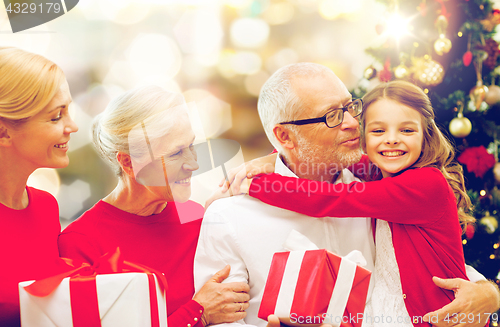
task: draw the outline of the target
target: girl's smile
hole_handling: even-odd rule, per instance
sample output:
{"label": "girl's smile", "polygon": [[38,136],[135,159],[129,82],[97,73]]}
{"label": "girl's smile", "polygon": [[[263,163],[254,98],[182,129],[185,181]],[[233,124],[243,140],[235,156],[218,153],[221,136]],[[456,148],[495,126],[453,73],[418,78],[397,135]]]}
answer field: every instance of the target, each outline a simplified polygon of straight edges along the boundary
{"label": "girl's smile", "polygon": [[373,103],[367,110],[366,115],[366,126],[365,131],[366,147],[366,151],[371,161],[377,165],[381,170],[384,177],[391,176],[411,166],[417,161],[421,154],[423,138],[422,123],[422,119],[419,112],[409,107],[389,99],[382,98]]}

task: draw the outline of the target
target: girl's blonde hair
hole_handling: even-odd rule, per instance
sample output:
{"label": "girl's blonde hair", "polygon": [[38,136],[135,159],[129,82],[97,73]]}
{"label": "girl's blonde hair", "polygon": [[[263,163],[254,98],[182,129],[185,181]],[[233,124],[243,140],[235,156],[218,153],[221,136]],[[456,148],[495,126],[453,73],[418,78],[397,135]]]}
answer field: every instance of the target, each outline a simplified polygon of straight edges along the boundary
{"label": "girl's blonde hair", "polygon": [[0,119],[13,125],[19,125],[45,108],[56,94],[65,80],[64,72],[54,63],[40,55],[35,54],[16,48],[0,47]]}
{"label": "girl's blonde hair", "polygon": [[[470,214],[472,211],[472,204],[470,199],[466,192],[462,166],[454,161],[455,152],[453,146],[440,130],[434,121],[435,115],[429,97],[417,86],[405,81],[393,81],[386,83],[381,83],[363,97],[364,109],[361,116],[361,132],[364,133],[366,112],[370,105],[381,99],[386,99],[394,101],[416,110],[422,115],[423,138],[422,151],[419,158],[411,167],[434,167],[440,170],[448,182],[455,194],[457,203],[459,221],[464,229],[469,224],[475,222],[475,218]],[[362,136],[361,146],[366,151],[366,145],[365,138]]]}

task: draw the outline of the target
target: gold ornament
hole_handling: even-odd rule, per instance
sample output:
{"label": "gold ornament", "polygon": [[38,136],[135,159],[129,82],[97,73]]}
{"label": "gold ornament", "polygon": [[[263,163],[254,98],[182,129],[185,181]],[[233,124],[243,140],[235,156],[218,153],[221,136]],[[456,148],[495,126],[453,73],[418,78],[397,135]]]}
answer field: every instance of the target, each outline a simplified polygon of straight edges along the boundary
{"label": "gold ornament", "polygon": [[500,87],[496,85],[491,85],[490,87],[489,85],[484,101],[490,106],[500,102]]}
{"label": "gold ornament", "polygon": [[452,42],[447,38],[446,38],[444,34],[441,34],[434,44],[434,48],[437,54],[441,56],[445,53],[447,53],[451,50],[452,44]]}
{"label": "gold ornament", "polygon": [[488,234],[492,234],[497,230],[498,226],[498,222],[496,218],[490,215],[488,211],[487,210],[484,217],[480,219],[480,223],[486,231]]}
{"label": "gold ornament", "polygon": [[409,69],[403,64],[401,64],[394,68],[394,74],[397,79],[401,79],[406,78],[409,74]]}
{"label": "gold ornament", "polygon": [[367,80],[370,80],[377,76],[377,71],[373,66],[369,66],[371,67],[366,68],[363,75]]}
{"label": "gold ornament", "polygon": [[438,30],[443,31],[447,29],[448,25],[448,19],[443,15],[439,15],[436,20],[435,25],[438,29]]}
{"label": "gold ornament", "polygon": [[476,86],[471,89],[469,93],[469,95],[474,104],[475,108],[479,110],[482,102],[485,100],[486,95],[488,91],[488,87],[484,86],[481,81],[478,81]]}
{"label": "gold ornament", "polygon": [[455,137],[459,138],[463,138],[469,135],[472,129],[472,125],[470,120],[468,118],[463,116],[462,112],[459,112],[456,118],[452,119],[449,125],[449,129],[451,134]]}
{"label": "gold ornament", "polygon": [[417,79],[426,86],[435,86],[441,83],[443,79],[444,75],[444,70],[443,65],[429,58],[431,57],[427,55],[422,58],[414,58],[413,60],[414,68],[412,69],[414,78]]}

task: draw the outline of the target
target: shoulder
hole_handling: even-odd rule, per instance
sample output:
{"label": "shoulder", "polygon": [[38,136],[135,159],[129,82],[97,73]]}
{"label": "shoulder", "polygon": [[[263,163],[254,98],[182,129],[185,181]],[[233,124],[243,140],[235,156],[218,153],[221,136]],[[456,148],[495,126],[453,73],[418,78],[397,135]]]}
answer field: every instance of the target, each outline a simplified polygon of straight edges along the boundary
{"label": "shoulder", "polygon": [[42,205],[46,206],[49,205],[53,205],[57,206],[57,201],[55,197],[49,193],[43,190],[38,189],[31,187],[27,186],[27,190],[30,201],[30,203],[32,203],[36,205]]}
{"label": "shoulder", "polygon": [[425,186],[425,188],[429,190],[442,191],[449,188],[448,182],[444,176],[441,171],[436,168],[432,167],[425,167],[421,168],[408,169],[397,177],[409,183]]}
{"label": "shoulder", "polygon": [[76,233],[84,234],[88,231],[92,230],[97,222],[100,216],[104,213],[105,209],[104,205],[103,205],[102,201],[99,201],[91,208],[85,212],[79,217],[71,223],[62,231],[61,235],[67,234],[71,232]]}
{"label": "shoulder", "polygon": [[233,216],[237,213],[248,210],[252,210],[263,203],[260,201],[247,195],[238,195],[225,198],[219,199],[215,201],[206,209],[204,219],[207,219],[208,216],[218,215],[223,216],[229,215]]}

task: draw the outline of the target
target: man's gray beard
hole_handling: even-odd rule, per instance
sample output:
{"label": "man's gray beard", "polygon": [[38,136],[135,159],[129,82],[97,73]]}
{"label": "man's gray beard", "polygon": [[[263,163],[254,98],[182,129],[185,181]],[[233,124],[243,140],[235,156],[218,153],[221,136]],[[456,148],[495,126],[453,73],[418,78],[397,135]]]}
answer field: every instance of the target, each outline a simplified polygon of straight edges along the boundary
{"label": "man's gray beard", "polygon": [[295,170],[297,174],[308,178],[308,179],[332,182],[332,177],[339,171],[353,164],[358,163],[361,159],[362,154],[361,149],[351,150],[347,152],[343,152],[337,151],[340,145],[336,142],[330,145],[312,145],[308,140],[301,136],[297,136],[298,150],[296,154],[301,165]]}

